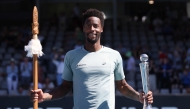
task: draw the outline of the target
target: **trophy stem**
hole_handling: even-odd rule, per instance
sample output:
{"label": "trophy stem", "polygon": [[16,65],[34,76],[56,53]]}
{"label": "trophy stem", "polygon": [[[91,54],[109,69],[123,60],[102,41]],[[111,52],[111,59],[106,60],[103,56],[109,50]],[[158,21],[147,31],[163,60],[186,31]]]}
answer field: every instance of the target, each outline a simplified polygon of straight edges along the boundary
{"label": "trophy stem", "polygon": [[[149,63],[145,61],[148,61],[148,56],[146,54],[142,54],[140,58],[142,62],[139,64],[140,66],[141,75],[142,81],[143,90],[146,96],[148,94],[149,88],[149,77],[148,79],[149,75]],[[152,109],[151,103],[150,105],[146,99],[144,100],[143,109]]]}

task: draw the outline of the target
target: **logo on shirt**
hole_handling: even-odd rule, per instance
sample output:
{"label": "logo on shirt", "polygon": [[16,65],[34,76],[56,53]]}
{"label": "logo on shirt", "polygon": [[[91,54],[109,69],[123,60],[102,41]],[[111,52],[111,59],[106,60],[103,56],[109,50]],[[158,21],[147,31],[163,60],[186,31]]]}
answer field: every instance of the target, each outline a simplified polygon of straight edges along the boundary
{"label": "logo on shirt", "polygon": [[103,62],[102,65],[105,65],[106,63],[107,62]]}
{"label": "logo on shirt", "polygon": [[86,66],[86,64],[77,64],[76,67],[79,67]]}

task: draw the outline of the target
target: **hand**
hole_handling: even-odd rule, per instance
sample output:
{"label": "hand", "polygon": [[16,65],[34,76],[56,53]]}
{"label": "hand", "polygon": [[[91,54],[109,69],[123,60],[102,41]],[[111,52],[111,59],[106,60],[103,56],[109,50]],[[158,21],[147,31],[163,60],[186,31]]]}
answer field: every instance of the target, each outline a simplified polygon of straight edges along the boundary
{"label": "hand", "polygon": [[38,90],[31,90],[30,93],[30,98],[32,102],[36,101],[37,99],[39,103],[44,101],[43,96],[43,91],[40,89],[36,89]]}
{"label": "hand", "polygon": [[142,104],[143,103],[145,98],[147,100],[149,104],[152,104],[153,102],[153,94],[150,90],[146,96],[144,93],[145,92],[140,92],[139,99],[139,100]]}
{"label": "hand", "polygon": [[57,59],[58,58],[58,54],[55,54],[54,57],[54,59]]}

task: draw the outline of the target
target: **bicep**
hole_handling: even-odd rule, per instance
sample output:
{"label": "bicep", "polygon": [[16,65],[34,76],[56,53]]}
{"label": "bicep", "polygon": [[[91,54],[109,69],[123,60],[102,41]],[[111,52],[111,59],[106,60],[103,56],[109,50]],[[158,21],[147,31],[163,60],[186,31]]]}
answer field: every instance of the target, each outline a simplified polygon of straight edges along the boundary
{"label": "bicep", "polygon": [[124,86],[128,85],[127,84],[125,80],[126,79],[121,79],[123,80],[117,80],[115,81],[115,85],[118,90],[120,90],[124,88]]}
{"label": "bicep", "polygon": [[71,81],[63,80],[62,84],[60,86],[64,89],[68,90],[68,91],[72,89],[73,85],[73,82]]}

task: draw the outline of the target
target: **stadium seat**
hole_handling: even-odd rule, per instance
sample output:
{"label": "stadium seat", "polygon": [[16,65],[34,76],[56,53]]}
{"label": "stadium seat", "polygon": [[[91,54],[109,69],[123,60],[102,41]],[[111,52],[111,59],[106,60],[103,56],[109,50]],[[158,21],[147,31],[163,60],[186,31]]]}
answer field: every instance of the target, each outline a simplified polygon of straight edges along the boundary
{"label": "stadium seat", "polygon": [[160,94],[170,94],[169,89],[163,89],[165,88],[161,89],[160,90]]}
{"label": "stadium seat", "polygon": [[171,89],[171,94],[180,94],[180,89]]}
{"label": "stadium seat", "polygon": [[0,96],[4,96],[8,95],[7,90],[5,89],[0,89]]}

